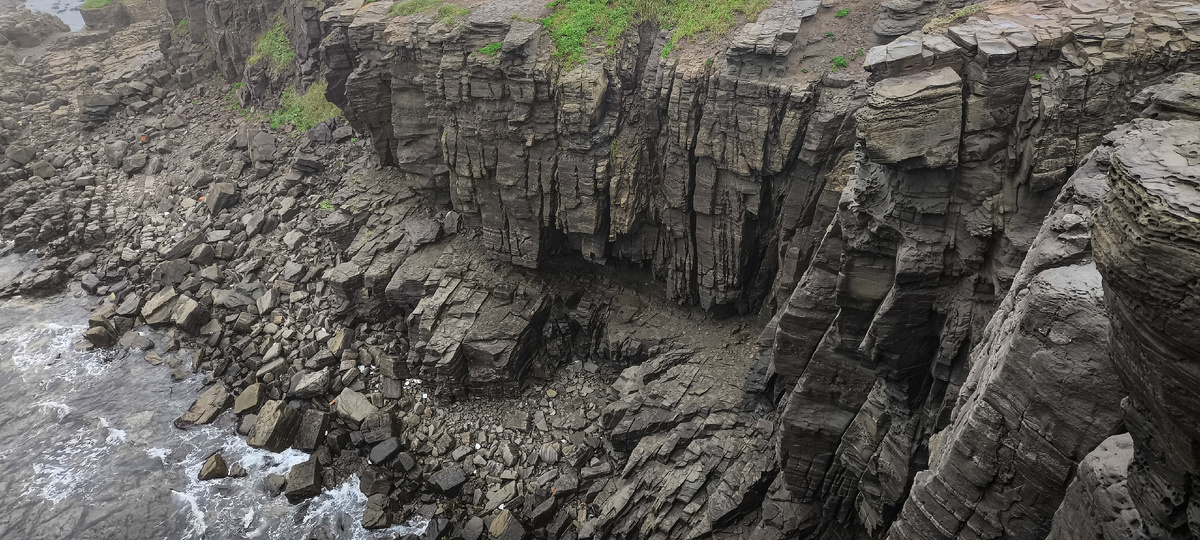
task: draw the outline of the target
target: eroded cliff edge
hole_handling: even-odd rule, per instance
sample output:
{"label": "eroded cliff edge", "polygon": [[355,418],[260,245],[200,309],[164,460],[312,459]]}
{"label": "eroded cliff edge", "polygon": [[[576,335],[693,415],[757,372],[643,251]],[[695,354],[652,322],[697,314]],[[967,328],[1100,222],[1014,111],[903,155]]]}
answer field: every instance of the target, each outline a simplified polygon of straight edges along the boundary
{"label": "eroded cliff edge", "polygon": [[[1196,70],[1197,7],[1184,4],[1007,4],[870,49],[862,72],[808,74],[804,52],[823,10],[810,3],[777,3],[714,45],[662,56],[667,37],[655,27],[636,27],[614,51],[565,70],[534,20],[547,12],[540,3],[484,2],[452,24],[430,16],[388,17],[386,3],[242,5],[233,1],[167,4],[176,28],[145,67],[91,80],[52,55],[44,74],[91,85],[74,110],[105,133],[104,160],[64,147],[10,146],[10,199],[30,186],[54,186],[55,169],[76,169],[46,204],[8,203],[4,225],[24,247],[47,246],[62,256],[106,240],[94,277],[115,298],[98,312],[95,337],[117,339],[135,320],[170,325],[208,339],[207,360],[194,367],[221,381],[197,406],[200,418],[233,404],[257,443],[311,446],[323,467],[336,455],[371,454],[373,501],[363,523],[387,524],[411,511],[409,495],[428,491],[444,502],[431,533],[468,537],[485,523],[493,536],[602,537],[1044,537],[1078,463],[1104,439],[1129,425],[1144,451],[1110,440],[1097,453],[1142,456],[1141,468],[1168,480],[1133,485],[1186,486],[1185,464],[1153,449],[1164,420],[1143,420],[1156,398],[1134,392],[1123,423],[1119,404],[1133,380],[1108,362],[1113,335],[1091,252],[1091,220],[1112,169],[1109,154],[1143,139],[1146,120],[1104,135],[1137,114],[1168,120],[1196,114],[1195,79],[1171,73]],[[370,142],[347,148],[291,141],[265,126],[234,122],[228,143],[187,142],[203,149],[186,165],[162,145],[118,144],[133,122],[108,119],[115,111],[163,119],[193,85],[206,86],[193,61],[207,57],[232,81],[241,106],[321,76],[352,127]],[[399,381],[420,376],[445,396],[521,394],[515,419],[454,405],[433,412]],[[206,199],[164,219],[112,229],[143,210],[109,202],[133,180],[154,201]],[[282,23],[298,60],[285,71],[247,63],[255,37]],[[745,337],[753,318],[721,322],[669,301],[720,313],[774,313],[754,348]],[[594,380],[585,369],[555,375],[567,359],[631,369]],[[531,377],[549,381],[581,415],[555,418],[559,405]],[[1152,509],[1147,496],[1141,507],[1180,531],[1179,510]],[[200,123],[204,107],[182,105],[176,115]],[[61,212],[72,227],[39,226]],[[128,58],[154,54],[113,43]],[[313,210],[330,193],[338,208]],[[179,177],[150,190],[158,176]]]}

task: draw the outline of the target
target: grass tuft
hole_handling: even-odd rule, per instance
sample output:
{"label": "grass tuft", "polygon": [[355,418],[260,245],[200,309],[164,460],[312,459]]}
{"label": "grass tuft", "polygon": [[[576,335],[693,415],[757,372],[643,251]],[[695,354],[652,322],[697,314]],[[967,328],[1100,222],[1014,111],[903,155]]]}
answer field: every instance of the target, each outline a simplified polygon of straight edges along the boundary
{"label": "grass tuft", "polygon": [[250,66],[266,60],[269,69],[273,74],[277,75],[290,68],[294,62],[295,54],[288,37],[286,23],[278,19],[271,28],[258,37],[254,45],[252,53],[247,62]]}
{"label": "grass tuft", "polygon": [[832,63],[835,68],[847,68],[849,64],[847,60],[844,56],[837,56],[832,58]]}
{"label": "grass tuft", "polygon": [[453,25],[457,18],[465,15],[470,12],[470,8],[465,8],[450,4],[446,4],[444,0],[405,0],[391,6],[387,12],[392,17],[413,15],[434,12],[436,20],[443,22],[448,25]]}
{"label": "grass tuft", "polygon": [[442,4],[445,0],[406,0],[390,6],[388,14],[394,16],[404,16],[413,15],[431,10],[436,7]]}
{"label": "grass tuft", "polygon": [[835,17],[840,18],[844,18],[849,15],[850,11],[849,9],[843,9],[839,10],[835,13]]}
{"label": "grass tuft", "polygon": [[503,42],[493,42],[486,45],[479,50],[480,53],[487,56],[492,57],[496,56],[502,50]]}
{"label": "grass tuft", "polygon": [[552,11],[551,15],[542,19],[541,23],[550,35],[555,45],[555,56],[566,65],[572,66],[584,60],[584,48],[594,43],[603,42],[608,53],[612,52],[620,36],[632,26],[645,22],[655,22],[673,31],[663,51],[663,57],[668,56],[681,40],[704,34],[724,34],[737,23],[739,15],[747,20],[754,20],[768,4],[770,0],[553,0],[548,6]]}
{"label": "grass tuft", "polygon": [[86,0],[80,7],[80,9],[97,9],[101,8],[106,7],[114,3],[114,0]]}
{"label": "grass tuft", "polygon": [[448,25],[454,25],[458,17],[464,16],[470,12],[470,8],[464,8],[450,4],[443,4],[437,9],[436,19]]}
{"label": "grass tuft", "polygon": [[182,18],[176,25],[173,29],[171,33],[173,39],[178,39],[182,37],[187,34],[189,22],[187,18]]}
{"label": "grass tuft", "polygon": [[316,83],[312,84],[304,94],[299,94],[294,86],[289,86],[283,93],[279,108],[267,116],[272,129],[277,129],[289,124],[293,125],[297,130],[305,131],[330,118],[341,116],[341,110],[327,100],[325,96],[327,84],[324,78],[320,78]]}
{"label": "grass tuft", "polygon": [[933,18],[922,28],[923,32],[928,34],[948,27],[958,20],[974,15],[985,10],[994,2],[992,1],[985,1],[980,3],[966,6],[951,13]]}

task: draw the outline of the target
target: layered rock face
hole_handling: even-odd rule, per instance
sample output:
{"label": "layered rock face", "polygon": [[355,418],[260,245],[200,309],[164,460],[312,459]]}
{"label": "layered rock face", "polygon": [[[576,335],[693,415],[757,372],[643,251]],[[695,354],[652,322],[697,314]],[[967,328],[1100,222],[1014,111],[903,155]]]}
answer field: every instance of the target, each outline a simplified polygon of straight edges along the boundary
{"label": "layered rock face", "polygon": [[1100,277],[1093,260],[1089,224],[1105,193],[1113,149],[1141,136],[1135,127],[1126,127],[1107,136],[1107,144],[1095,150],[1063,188],[1007,294],[971,354],[971,369],[958,396],[949,426],[929,439],[930,470],[917,473],[903,511],[888,532],[887,538],[959,538],[968,537],[1039,538],[1047,535],[1054,510],[1063,496],[1063,488],[1084,455],[1121,427],[1120,401],[1126,395],[1109,360],[1109,324]]}
{"label": "layered rock face", "polygon": [[[433,180],[432,188],[446,193],[470,225],[482,226],[484,244],[499,258],[520,266],[537,267],[554,251],[568,249],[596,261],[614,260],[649,266],[666,283],[671,299],[714,309],[749,311],[769,296],[776,267],[801,267],[809,255],[825,224],[813,222],[826,171],[850,140],[850,112],[860,104],[853,89],[840,90],[813,85],[813,78],[784,63],[803,19],[816,11],[797,4],[770,9],[735,36],[723,56],[661,55],[666,39],[648,27],[629,33],[610,56],[593,49],[582,66],[561,66],[536,20],[547,12],[540,2],[489,2],[482,3],[451,25],[425,16],[390,18],[385,5],[344,3],[327,10],[323,18],[331,27],[322,49],[330,64],[329,88],[357,130],[371,134],[379,156],[407,173]],[[495,56],[478,52],[491,42],[503,44]]]}
{"label": "layered rock face", "polygon": [[1139,514],[1143,534],[1155,538],[1200,538],[1200,501],[1194,493],[1200,466],[1195,450],[1200,437],[1196,414],[1200,391],[1195,366],[1200,340],[1194,325],[1200,307],[1194,286],[1200,257],[1200,232],[1196,231],[1200,201],[1197,190],[1200,183],[1200,121],[1139,122],[1140,140],[1114,150],[1109,193],[1095,222],[1095,258],[1104,278],[1106,297],[1112,316],[1112,359],[1130,395],[1124,404],[1125,420],[1133,439],[1134,455],[1128,471],[1128,492]]}
{"label": "layered rock face", "polygon": [[[1080,163],[1110,128],[1126,117],[1138,92],[1177,70],[1195,70],[1196,47],[1191,7],[1147,5],[1135,12],[1118,5],[992,6],[985,16],[955,23],[943,32],[909,34],[868,53],[866,66],[877,80],[856,119],[861,144],[854,174],[842,194],[837,220],[803,279],[763,336],[762,369],[784,405],[779,453],[790,493],[824,513],[823,535],[859,530],[900,538],[950,538],[966,535],[1025,537],[1048,532],[1050,516],[1075,463],[1120,425],[1114,408],[1121,391],[1103,365],[1107,338],[1096,273],[1088,267],[1086,219],[1096,202],[1101,171]],[[1060,377],[1081,365],[1091,366],[1086,377],[1095,387],[1094,396],[1029,389],[1029,385],[1070,388]],[[1032,376],[1019,366],[1034,353],[1058,366]],[[1062,329],[1039,336],[1034,329],[1054,320]],[[1078,169],[1080,189],[1061,187]],[[996,456],[984,463],[971,462],[979,452]]]}

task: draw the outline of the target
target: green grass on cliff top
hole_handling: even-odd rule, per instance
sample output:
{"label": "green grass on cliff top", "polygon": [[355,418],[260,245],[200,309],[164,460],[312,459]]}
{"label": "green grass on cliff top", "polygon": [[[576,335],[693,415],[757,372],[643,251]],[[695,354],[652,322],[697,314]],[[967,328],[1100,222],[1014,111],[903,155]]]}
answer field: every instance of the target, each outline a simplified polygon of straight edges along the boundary
{"label": "green grass on cliff top", "polygon": [[434,12],[436,7],[435,18],[449,25],[453,25],[457,18],[466,14],[471,10],[451,4],[446,4],[444,0],[405,0],[391,6],[387,13],[392,16],[404,16]]}
{"label": "green grass on cliff top", "polygon": [[87,0],[81,5],[80,9],[97,9],[109,6],[115,1],[113,0]]}
{"label": "green grass on cliff top", "polygon": [[768,4],[770,0],[554,0],[547,5],[553,13],[540,21],[555,43],[556,56],[570,67],[584,61],[584,47],[602,40],[610,53],[620,37],[631,26],[646,22],[655,22],[673,31],[662,53],[665,58],[682,39],[705,34],[722,34],[729,31],[738,21],[737,15],[753,21]]}
{"label": "green grass on cliff top", "polygon": [[297,130],[305,131],[330,118],[339,116],[343,113],[337,106],[329,102],[326,98],[327,83],[323,77],[319,77],[318,81],[310,86],[304,94],[299,94],[294,86],[289,87],[284,91],[279,108],[267,116],[272,129],[277,129],[289,124],[293,125]]}
{"label": "green grass on cliff top", "polygon": [[267,62],[271,72],[278,75],[292,66],[296,54],[288,38],[286,23],[277,19],[273,26],[259,36],[254,45],[252,53],[247,61],[248,65],[253,65],[263,61]]}

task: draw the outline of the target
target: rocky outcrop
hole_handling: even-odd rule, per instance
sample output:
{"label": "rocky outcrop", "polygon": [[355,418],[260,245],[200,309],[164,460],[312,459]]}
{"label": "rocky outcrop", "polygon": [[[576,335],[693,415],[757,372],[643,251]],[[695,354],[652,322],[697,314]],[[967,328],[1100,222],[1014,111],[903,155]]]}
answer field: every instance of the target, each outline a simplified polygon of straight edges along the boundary
{"label": "rocky outcrop", "polygon": [[1197,171],[1200,166],[1200,121],[1138,121],[1139,137],[1114,149],[1109,179],[1110,195],[1106,197],[1094,225],[1096,261],[1104,278],[1106,297],[1112,317],[1112,359],[1129,393],[1124,418],[1134,442],[1134,456],[1128,471],[1128,492],[1139,514],[1142,533],[1152,538],[1194,538],[1200,535],[1200,501],[1193,493],[1200,466],[1194,451],[1200,436],[1196,421],[1199,392],[1193,363],[1200,345],[1192,324],[1200,310],[1194,290],[1200,235],[1197,231]]}
{"label": "rocky outcrop", "polygon": [[1109,144],[1097,149],[1064,186],[1007,294],[970,356],[971,370],[960,391],[949,426],[929,439],[930,469],[917,473],[903,511],[888,532],[887,538],[952,538],[970,536],[1009,538],[1043,538],[1077,463],[1103,439],[1121,428],[1119,404],[1125,393],[1109,360],[1109,324],[1100,277],[1092,257],[1089,223],[1105,192],[1111,152],[1138,135],[1136,128],[1125,128],[1108,136]]}
{"label": "rocky outcrop", "polygon": [[1050,540],[1082,539],[1109,540],[1127,539],[1132,540],[1144,540],[1150,538],[1141,526],[1140,516],[1130,496],[1128,478],[1129,467],[1134,457],[1133,438],[1127,433],[1108,438],[1084,458],[1079,465],[1077,473],[1067,490],[1064,501],[1055,514],[1052,530],[1046,538]]}
{"label": "rocky outcrop", "polygon": [[[862,139],[854,176],[842,194],[836,225],[817,252],[838,263],[822,269],[814,263],[763,336],[763,371],[771,379],[759,386],[783,394],[779,452],[783,476],[792,495],[823,513],[822,535],[861,530],[880,535],[900,516],[890,533],[899,538],[911,527],[915,537],[956,537],[973,518],[979,534],[1047,533],[1051,511],[1074,464],[1116,427],[1110,404],[1089,395],[1052,412],[1077,424],[1041,444],[1050,457],[964,467],[954,453],[970,456],[981,450],[969,433],[978,428],[1035,439],[1050,431],[1015,412],[1038,402],[1058,404],[1048,395],[1029,394],[1019,368],[1006,374],[1004,354],[988,348],[1023,341],[1030,350],[1054,350],[1057,345],[1003,326],[1065,317],[1054,308],[1064,302],[1083,302],[1069,333],[1087,343],[1071,361],[1098,365],[1104,342],[1095,275],[1084,280],[1086,269],[1058,270],[1041,278],[1018,276],[1065,181],[1112,126],[1125,118],[1141,89],[1164,81],[1171,71],[1194,69],[1193,56],[1178,56],[1171,51],[1196,51],[1189,10],[1164,7],[1129,13],[1116,4],[1080,6],[992,6],[984,16],[957,21],[942,32],[909,34],[867,53],[866,66],[876,81],[865,106],[856,113]],[[1044,480],[1042,466],[1051,466],[1059,483],[1046,506],[1004,488],[1012,473]],[[1024,498],[1034,520],[1006,533],[1008,517],[970,513],[978,505],[1007,508],[1011,498]],[[1097,371],[1095,380],[1109,397],[1120,392]],[[1070,227],[1045,232],[1086,244]],[[999,301],[1014,290],[1025,295],[1008,307]],[[912,525],[907,517],[946,525],[941,528]],[[1059,265],[1078,268],[1083,260],[1073,255]],[[926,489],[938,504],[920,508]],[[1074,429],[1098,421],[1094,434]],[[1115,39],[1119,35],[1154,39]]]}
{"label": "rocky outcrop", "polygon": [[[329,87],[357,130],[371,134],[378,156],[409,174],[420,175],[448,196],[469,225],[482,227],[482,242],[493,254],[520,266],[539,267],[552,252],[566,248],[596,262],[615,261],[647,265],[667,283],[671,298],[711,309],[750,311],[765,301],[778,266],[803,267],[788,258],[807,256],[820,232],[831,215],[814,213],[828,172],[841,150],[849,146],[849,113],[860,104],[853,88],[841,90],[817,86],[795,68],[764,68],[787,56],[801,21],[816,10],[770,9],[759,18],[757,39],[771,45],[764,49],[735,41],[722,56],[709,57],[701,51],[663,56],[665,42],[646,27],[626,36],[612,56],[591,50],[582,66],[559,66],[535,20],[546,12],[540,2],[490,2],[479,4],[452,26],[425,16],[387,17],[385,6],[369,5],[356,12],[353,1],[328,9],[323,17],[333,27],[322,48],[330,64]],[[495,57],[477,52],[490,42],[503,44]]]}

